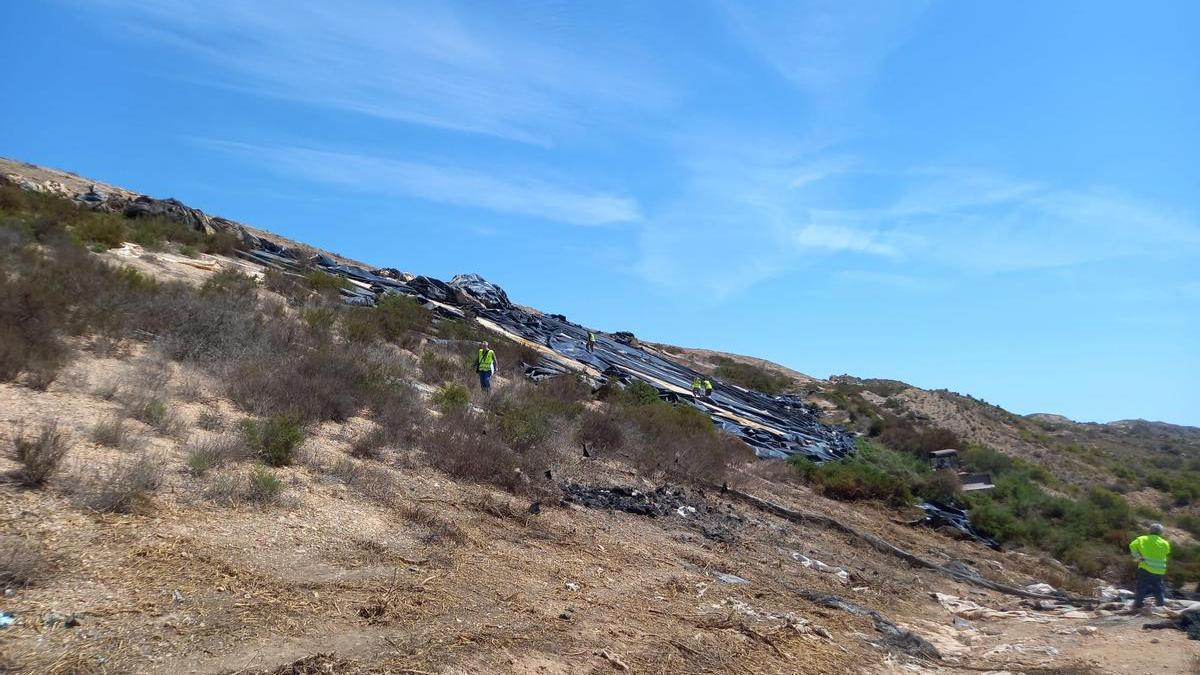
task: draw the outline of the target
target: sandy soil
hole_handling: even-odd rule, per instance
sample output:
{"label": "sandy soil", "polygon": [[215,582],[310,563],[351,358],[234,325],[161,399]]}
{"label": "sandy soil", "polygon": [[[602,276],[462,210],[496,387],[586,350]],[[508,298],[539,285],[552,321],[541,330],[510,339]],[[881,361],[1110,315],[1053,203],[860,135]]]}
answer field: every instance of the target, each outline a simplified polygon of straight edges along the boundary
{"label": "sandy soil", "polygon": [[[527,673],[653,672],[829,673],[891,671],[958,672],[963,667],[1088,669],[1056,672],[1144,672],[1145,654],[1155,653],[1156,672],[1188,672],[1200,651],[1178,631],[1142,632],[1139,620],[1115,615],[1075,621],[1047,613],[1045,624],[1006,619],[959,622],[928,595],[934,590],[1005,610],[1019,607],[1018,601],[908,568],[838,533],[795,526],[735,504],[724,504],[744,519],[730,542],[708,540],[687,516],[654,518],[568,506],[528,514],[527,503],[484,487],[450,481],[401,449],[370,465],[387,473],[395,488],[389,495],[364,494],[329,471],[363,421],[325,425],[306,443],[303,463],[279,471],[288,488],[281,503],[261,506],[212,502],[204,493],[216,478],[189,475],[184,466],[185,437],[210,433],[196,428],[200,414],[216,412],[230,424],[239,416],[199,375],[169,366],[171,402],[181,424],[169,435],[129,420],[130,438],[122,449],[102,448],[90,440],[96,421],[122,415],[121,386],[164,366],[145,355],[132,352],[119,358],[83,357],[45,393],[0,384],[0,438],[52,416],[76,439],[65,473],[41,491],[0,485],[0,535],[37,544],[50,558],[31,587],[15,589],[2,601],[18,622],[0,633],[0,662],[16,672],[267,672],[293,661],[324,655],[334,672]],[[853,508],[751,474],[740,478],[746,489],[790,505],[837,516],[930,558],[968,560],[998,579],[1022,584],[1041,563],[1027,556],[998,554],[897,523],[897,514],[871,507]],[[94,513],[75,504],[70,494],[73,480],[140,452],[154,452],[166,462],[167,480],[149,502],[127,515]],[[947,658],[928,664],[881,648],[871,620],[814,605],[799,597],[805,591],[830,592],[882,612],[937,644]],[[555,471],[579,482],[637,484],[618,464],[564,457]],[[453,524],[462,539],[440,537],[405,513],[418,506]],[[850,581],[797,563],[796,553],[846,570]],[[54,615],[78,617],[78,626],[54,625]],[[724,583],[717,576],[734,573],[749,583]],[[1098,628],[1088,636],[1074,631],[1085,624]],[[0,472],[16,468],[4,458]]]}

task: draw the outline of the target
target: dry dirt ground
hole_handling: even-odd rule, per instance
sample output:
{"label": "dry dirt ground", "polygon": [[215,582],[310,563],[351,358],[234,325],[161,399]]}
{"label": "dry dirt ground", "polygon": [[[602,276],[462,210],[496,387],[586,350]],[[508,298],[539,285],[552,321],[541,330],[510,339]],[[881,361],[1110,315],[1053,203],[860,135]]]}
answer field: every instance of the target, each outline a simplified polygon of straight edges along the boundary
{"label": "dry dirt ground", "polygon": [[[485,486],[457,482],[429,468],[416,448],[391,448],[373,461],[350,458],[350,441],[366,427],[364,419],[325,425],[308,436],[296,465],[276,470],[286,489],[278,500],[261,504],[236,498],[252,467],[245,461],[199,475],[187,470],[187,448],[198,441],[235,432],[242,416],[203,375],[134,348],[82,354],[45,392],[0,383],[0,447],[7,451],[12,437],[52,419],[74,440],[62,472],[39,490],[0,479],[0,548],[38,552],[28,584],[6,588],[0,605],[16,622],[0,629],[0,671],[28,673],[841,673],[856,672],[1195,672],[1200,650],[1179,631],[1140,631],[1141,620],[1114,614],[1073,617],[1032,610],[1014,598],[973,588],[907,565],[839,532],[793,524],[713,494],[690,496],[721,514],[724,536],[707,538],[704,509],[651,517],[544,501],[536,514],[528,502]],[[829,501],[783,479],[780,467],[756,464],[738,473],[738,487],[785,505],[836,517],[928,559],[965,562],[992,579],[1015,584],[1066,579],[1057,566],[1019,553],[1002,554],[903,523],[909,514]],[[145,455],[162,464],[161,486],[126,514],[96,512],[80,499],[116,466]],[[930,662],[888,649],[871,619],[812,603],[803,594],[832,593],[879,612],[936,644],[944,658]],[[564,444],[552,469],[555,481],[654,488],[612,459],[585,459]],[[169,402],[171,418],[153,428],[128,417],[130,395],[154,382]],[[131,254],[120,260],[161,276],[198,281],[208,273],[193,262]],[[956,616],[931,596],[936,591],[1009,613],[991,618]],[[125,437],[117,448],[94,442],[97,424],[124,419]],[[0,474],[12,473],[18,464],[0,457]]]}
{"label": "dry dirt ground", "polygon": [[[362,421],[325,425],[305,443],[302,462],[280,471],[287,490],[275,504],[229,503],[211,494],[220,475],[194,476],[185,469],[185,437],[216,433],[197,426],[233,425],[240,414],[213,393],[202,376],[171,366],[169,389],[178,423],[165,433],[130,420],[123,448],[101,447],[91,440],[97,421],[123,416],[121,388],[163,365],[144,355],[81,358],[45,392],[0,384],[0,438],[54,417],[75,440],[64,473],[40,490],[0,484],[0,537],[36,546],[46,557],[30,587],[10,589],[0,605],[17,623],[0,631],[0,666],[16,672],[60,672],[267,673],[304,658],[312,673],[454,673],[731,672],[754,673],[967,672],[963,667],[1032,672],[1191,672],[1200,650],[1177,631],[1142,632],[1139,620],[1117,616],[1075,620],[1044,613],[1045,624],[1012,618],[959,621],[928,595],[935,590],[999,609],[1017,609],[1018,600],[967,587],[888,559],[845,535],[785,522],[712,495],[702,498],[742,517],[729,542],[706,539],[689,513],[660,518],[549,504],[534,516],[526,502],[482,486],[456,483],[424,466],[413,452],[395,451],[367,464],[348,459],[348,441]],[[1040,564],[1020,554],[999,554],[898,523],[898,514],[870,507],[852,509],[794,487],[747,474],[741,481],[748,490],[794,507],[835,515],[929,558],[967,560],[995,579],[1023,583]],[[164,485],[130,514],[101,514],[79,506],[71,493],[78,481],[145,451],[165,461]],[[947,658],[927,663],[883,649],[871,620],[812,604],[799,596],[808,590],[834,593],[876,610],[934,642]],[[577,482],[638,484],[618,464],[579,459],[560,461],[555,471]],[[341,460],[386,476],[388,485],[345,479],[348,471],[331,469]],[[799,563],[797,554],[846,570],[848,581]],[[719,574],[735,574],[749,583],[725,583]],[[1081,625],[1095,625],[1094,635],[1076,633]],[[240,477],[246,464],[222,471]],[[0,472],[17,468],[4,458]]]}

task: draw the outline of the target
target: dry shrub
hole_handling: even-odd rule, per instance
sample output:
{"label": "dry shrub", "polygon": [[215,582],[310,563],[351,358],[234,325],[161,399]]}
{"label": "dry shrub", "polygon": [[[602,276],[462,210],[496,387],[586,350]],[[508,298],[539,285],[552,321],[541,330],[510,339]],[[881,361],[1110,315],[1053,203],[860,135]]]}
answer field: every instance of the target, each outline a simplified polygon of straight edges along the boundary
{"label": "dry shrub", "polygon": [[352,441],[350,447],[350,454],[354,457],[360,459],[372,459],[377,460],[382,457],[387,443],[387,435],[382,428],[373,428],[359,433]]}
{"label": "dry shrub", "polygon": [[226,420],[222,414],[216,411],[210,410],[204,410],[197,416],[196,425],[200,428],[209,431],[220,431],[224,429],[226,424]]}
{"label": "dry shrub", "polygon": [[392,504],[396,498],[397,490],[394,478],[387,470],[380,467],[367,464],[343,457],[339,459],[328,469],[328,473],[341,481],[357,493],[372,501],[383,504]]}
{"label": "dry shrub", "polygon": [[433,349],[427,349],[421,352],[419,367],[424,382],[436,385],[456,381],[466,382],[470,376],[470,368],[465,359],[452,357],[445,352]]}
{"label": "dry shrub", "polygon": [[474,506],[480,512],[499,518],[519,522],[523,524],[527,522],[528,510],[523,508],[519,508],[510,501],[506,499],[497,498],[490,494],[484,494],[477,501]]}
{"label": "dry shrub", "polygon": [[398,512],[403,519],[419,527],[423,530],[422,540],[428,545],[447,544],[461,545],[468,540],[466,533],[458,525],[420,504],[406,504],[399,507]]}
{"label": "dry shrub", "polygon": [[150,495],[161,485],[164,475],[164,464],[161,458],[145,454],[135,458],[124,460],[104,470],[94,471],[89,469],[88,473],[77,477],[72,493],[79,504],[94,511],[105,512],[128,513],[147,504]]}
{"label": "dry shrub", "polygon": [[520,459],[514,451],[505,445],[496,434],[487,435],[484,417],[468,412],[445,414],[427,431],[422,443],[427,459],[432,466],[451,476],[477,482],[491,483],[511,492],[519,492],[526,482],[520,470]]}
{"label": "dry shrub", "polygon": [[398,383],[383,389],[372,406],[371,418],[379,427],[384,443],[412,446],[420,437],[420,425],[427,418],[428,414],[418,393],[413,387],[407,384]]}
{"label": "dry shrub", "polygon": [[575,440],[590,451],[608,452],[620,450],[624,448],[631,431],[630,426],[627,421],[620,418],[613,411],[589,410],[583,413],[579,420],[579,425],[575,434]]}
{"label": "dry shrub", "polygon": [[0,541],[0,587],[27,587],[46,577],[50,572],[53,565],[40,546],[22,538],[11,536],[1,536]]}
{"label": "dry shrub", "polygon": [[12,448],[9,456],[21,465],[15,475],[25,485],[35,487],[43,485],[58,472],[62,462],[71,446],[71,442],[66,433],[59,430],[57,419],[42,423],[38,434],[28,436],[20,429],[12,438]]}
{"label": "dry shrub", "polygon": [[631,442],[630,458],[643,475],[699,484],[719,484],[723,482],[731,463],[747,461],[754,456],[748,446],[737,438],[716,429],[708,416],[686,405],[670,405],[662,402],[627,409],[639,433],[638,438]]}
{"label": "dry shrub", "polygon": [[344,422],[370,404],[380,383],[377,376],[362,359],[359,351],[338,345],[327,344],[311,350],[291,350],[259,359],[247,359],[234,364],[225,380],[231,399],[244,408],[263,415],[288,415],[304,422],[326,420]]}
{"label": "dry shrub", "polygon": [[123,447],[126,442],[128,430],[122,417],[113,415],[99,421],[93,429],[92,438],[95,443],[115,448]]}
{"label": "dry shrub", "polygon": [[186,445],[187,465],[191,473],[198,475],[202,475],[215,468],[247,459],[251,456],[251,452],[241,438],[232,434],[220,434],[198,438],[192,437]]}

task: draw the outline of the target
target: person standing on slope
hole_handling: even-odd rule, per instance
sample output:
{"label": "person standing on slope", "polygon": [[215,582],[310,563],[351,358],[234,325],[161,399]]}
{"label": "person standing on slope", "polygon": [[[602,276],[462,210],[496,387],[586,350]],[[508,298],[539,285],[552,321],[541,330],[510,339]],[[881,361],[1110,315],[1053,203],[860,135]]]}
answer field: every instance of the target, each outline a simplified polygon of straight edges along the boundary
{"label": "person standing on slope", "polygon": [[1138,564],[1135,597],[1132,607],[1134,611],[1141,610],[1146,596],[1154,594],[1158,607],[1163,607],[1165,602],[1163,581],[1167,566],[1167,559],[1171,550],[1170,542],[1162,537],[1163,527],[1160,523],[1152,523],[1149,528],[1150,533],[1136,538],[1128,546],[1133,558]]}
{"label": "person standing on slope", "polygon": [[703,387],[704,396],[707,400],[707,398],[711,398],[713,390],[713,385],[710,379],[706,378],[702,381]]}
{"label": "person standing on slope", "polygon": [[491,386],[491,379],[495,372],[496,364],[496,359],[495,352],[489,348],[489,343],[485,341],[481,343],[481,347],[478,352],[475,364],[479,379],[481,390],[490,394]]}
{"label": "person standing on slope", "polygon": [[596,338],[595,333],[589,330],[587,335],[587,339],[586,348],[589,353],[594,353],[596,344]]}
{"label": "person standing on slope", "polygon": [[701,380],[698,376],[693,378],[692,385],[692,390],[693,398],[697,398],[701,395],[702,391],[702,385]]}

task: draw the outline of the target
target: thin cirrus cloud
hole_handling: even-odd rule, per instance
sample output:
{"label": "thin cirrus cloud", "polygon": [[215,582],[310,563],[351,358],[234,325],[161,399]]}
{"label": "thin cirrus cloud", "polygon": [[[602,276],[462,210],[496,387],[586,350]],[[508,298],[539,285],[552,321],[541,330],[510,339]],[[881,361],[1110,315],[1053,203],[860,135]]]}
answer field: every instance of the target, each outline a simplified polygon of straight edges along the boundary
{"label": "thin cirrus cloud", "polygon": [[[694,174],[687,197],[648,214],[640,242],[641,257],[637,269],[642,277],[669,291],[700,284],[716,299],[731,297],[764,280],[809,268],[832,255],[846,256],[849,266],[871,262],[881,268],[853,279],[906,289],[933,288],[929,278],[948,273],[998,273],[1059,268],[1122,259],[1185,259],[1200,254],[1200,227],[1193,213],[1168,209],[1110,189],[1065,189],[976,170],[927,167],[904,170],[869,170],[844,161],[816,160],[805,165],[781,161],[751,165],[744,156],[721,172],[722,162],[702,162],[709,170]],[[720,251],[721,273],[696,277],[688,273],[694,262],[677,251]],[[886,185],[891,199],[863,207],[854,186],[866,182]],[[913,270],[921,270],[921,283],[908,283]]]}
{"label": "thin cirrus cloud", "polygon": [[539,177],[512,171],[489,172],[452,166],[293,146],[252,144],[213,140],[200,140],[205,146],[237,156],[281,174],[344,189],[410,197],[463,207],[527,216],[543,220],[585,226],[595,226],[634,222],[642,217],[637,201],[629,197],[601,192],[568,189]]}
{"label": "thin cirrus cloud", "polygon": [[214,67],[205,82],[251,93],[440,129],[494,136],[524,143],[552,145],[554,132],[578,130],[581,114],[602,115],[620,108],[626,112],[660,110],[672,100],[669,86],[651,77],[647,68],[622,68],[612,63],[612,51],[603,59],[591,59],[571,49],[569,36],[554,41],[536,23],[553,21],[553,17],[536,13],[522,21],[493,21],[478,9],[460,12],[450,3],[411,4],[364,0],[336,3],[311,0],[248,2],[225,0],[198,3],[187,0],[103,0],[99,3],[123,30],[201,60]]}

